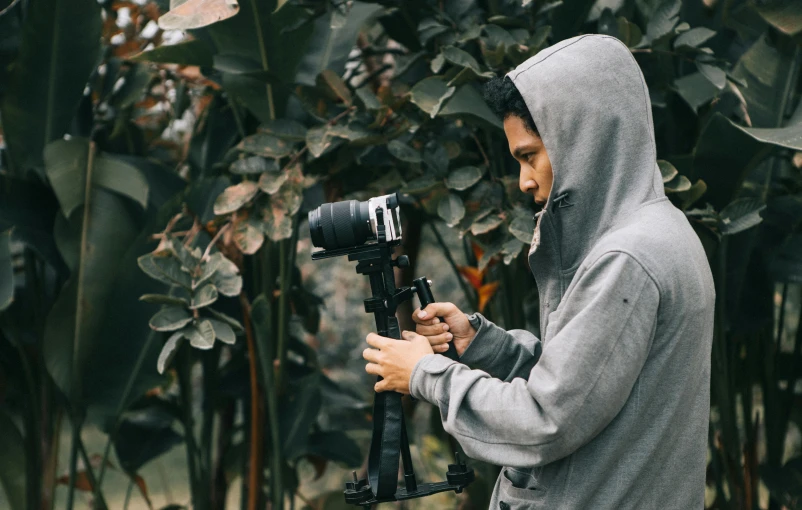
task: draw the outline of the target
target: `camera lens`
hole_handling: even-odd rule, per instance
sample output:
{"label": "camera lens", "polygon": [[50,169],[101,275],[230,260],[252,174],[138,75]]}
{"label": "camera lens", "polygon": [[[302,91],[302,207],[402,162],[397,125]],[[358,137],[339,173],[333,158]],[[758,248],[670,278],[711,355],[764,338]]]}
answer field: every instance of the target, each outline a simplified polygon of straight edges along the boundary
{"label": "camera lens", "polygon": [[369,237],[373,237],[369,221],[368,202],[364,201],[350,200],[324,204],[309,212],[308,217],[311,238],[314,246],[329,250],[359,246],[363,244]]}

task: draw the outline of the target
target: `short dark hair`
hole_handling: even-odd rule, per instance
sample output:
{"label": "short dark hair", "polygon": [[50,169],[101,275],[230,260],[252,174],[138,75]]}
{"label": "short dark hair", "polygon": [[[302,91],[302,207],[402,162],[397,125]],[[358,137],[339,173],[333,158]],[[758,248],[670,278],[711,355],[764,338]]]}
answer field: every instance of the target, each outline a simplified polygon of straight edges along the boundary
{"label": "short dark hair", "polygon": [[527,129],[532,133],[539,136],[539,131],[523,98],[517,88],[507,76],[493,78],[484,85],[483,96],[486,102],[493,112],[503,120],[510,116],[515,116],[522,119]]}

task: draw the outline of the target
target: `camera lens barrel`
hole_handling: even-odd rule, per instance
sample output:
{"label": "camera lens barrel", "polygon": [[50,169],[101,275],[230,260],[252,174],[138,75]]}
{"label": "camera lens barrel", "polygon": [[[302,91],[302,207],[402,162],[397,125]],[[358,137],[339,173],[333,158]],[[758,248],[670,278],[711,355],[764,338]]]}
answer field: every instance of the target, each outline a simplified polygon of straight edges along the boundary
{"label": "camera lens barrel", "polygon": [[314,246],[329,250],[353,247],[363,244],[372,235],[367,201],[362,202],[354,200],[323,204],[308,214],[310,234]]}

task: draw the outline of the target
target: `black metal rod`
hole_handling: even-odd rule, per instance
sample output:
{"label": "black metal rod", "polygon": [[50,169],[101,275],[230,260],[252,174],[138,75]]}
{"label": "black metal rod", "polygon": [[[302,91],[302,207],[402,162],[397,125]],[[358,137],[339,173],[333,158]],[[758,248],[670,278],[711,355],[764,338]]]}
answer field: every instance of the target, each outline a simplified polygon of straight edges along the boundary
{"label": "black metal rod", "polygon": [[401,427],[401,454],[403,465],[405,486],[407,493],[413,493],[417,491],[417,483],[412,462],[405,421],[402,414]]}

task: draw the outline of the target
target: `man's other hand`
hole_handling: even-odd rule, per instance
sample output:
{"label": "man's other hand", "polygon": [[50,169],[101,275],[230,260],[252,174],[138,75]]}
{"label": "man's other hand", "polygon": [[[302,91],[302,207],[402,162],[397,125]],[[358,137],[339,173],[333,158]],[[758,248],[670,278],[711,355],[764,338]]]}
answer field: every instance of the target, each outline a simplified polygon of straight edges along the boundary
{"label": "man's other hand", "polygon": [[381,376],[383,380],[377,382],[374,387],[376,392],[389,391],[394,391],[404,394],[409,394],[410,377],[413,370],[418,361],[428,354],[435,354],[426,338],[410,331],[402,331],[403,340],[397,340],[381,336],[375,333],[371,333],[366,337],[367,343],[374,348],[366,348],[363,352],[363,358],[369,362],[366,366],[366,371],[370,374]]}
{"label": "man's other hand", "polygon": [[[454,303],[430,303],[423,311],[416,309],[411,316],[416,323],[416,332],[426,337],[435,353],[445,353],[448,349],[448,342],[452,340],[459,356],[463,354],[473,339],[476,333],[466,315],[453,304]],[[442,318],[444,323],[437,318]]]}

